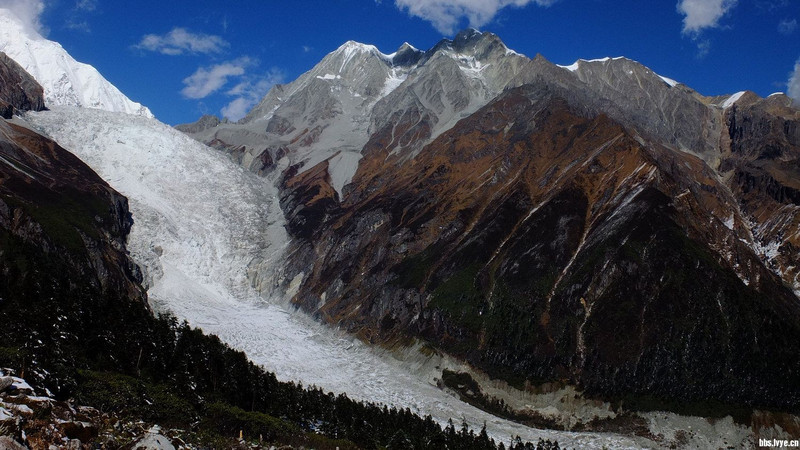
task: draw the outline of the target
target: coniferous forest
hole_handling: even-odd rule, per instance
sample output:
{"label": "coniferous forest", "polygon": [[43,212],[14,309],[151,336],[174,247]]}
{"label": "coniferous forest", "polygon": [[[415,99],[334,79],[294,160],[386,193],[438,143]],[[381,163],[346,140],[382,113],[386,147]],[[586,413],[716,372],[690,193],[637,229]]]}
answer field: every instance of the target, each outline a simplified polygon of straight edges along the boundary
{"label": "coniferous forest", "polygon": [[[219,340],[170,316],[156,316],[142,303],[105,292],[61,259],[70,255],[45,255],[41,250],[0,229],[5,255],[0,261],[0,324],[0,367],[9,367],[40,390],[46,389],[57,399],[74,401],[120,417],[197,431],[205,443],[221,442],[241,434],[247,440],[321,448],[417,448],[485,449],[506,448],[506,444],[493,441],[486,433],[451,423],[443,428],[429,417],[422,418],[409,410],[353,401],[343,394],[336,395],[290,382],[283,382]],[[537,444],[512,441],[509,448],[559,448],[545,440]]]}

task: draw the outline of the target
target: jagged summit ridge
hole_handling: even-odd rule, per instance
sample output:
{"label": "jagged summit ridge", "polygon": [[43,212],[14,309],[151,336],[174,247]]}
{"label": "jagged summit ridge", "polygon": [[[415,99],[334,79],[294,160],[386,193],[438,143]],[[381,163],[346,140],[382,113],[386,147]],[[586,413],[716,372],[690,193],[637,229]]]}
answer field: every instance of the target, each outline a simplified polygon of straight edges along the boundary
{"label": "jagged summit ridge", "polygon": [[65,51],[60,44],[49,40],[32,30],[26,30],[16,15],[9,10],[0,8],[0,50],[14,60],[36,79],[43,86],[46,106],[63,105],[78,106],[152,117],[153,115],[148,108],[129,99],[106,79],[92,66],[78,62]]}
{"label": "jagged summit ridge", "polygon": [[355,172],[363,148],[373,131],[403,114],[410,120],[417,117],[415,129],[397,135],[398,151],[416,152],[428,141],[483,105],[509,86],[519,84],[518,79],[530,60],[508,49],[495,34],[468,29],[453,40],[444,39],[425,52],[405,42],[393,53],[383,53],[375,46],[349,40],[327,55],[314,67],[291,83],[274,86],[261,101],[238,123],[224,124],[190,133],[199,140],[216,147],[228,149],[245,166],[263,174],[277,167],[295,166],[302,172],[326,160],[333,187],[340,196]]}

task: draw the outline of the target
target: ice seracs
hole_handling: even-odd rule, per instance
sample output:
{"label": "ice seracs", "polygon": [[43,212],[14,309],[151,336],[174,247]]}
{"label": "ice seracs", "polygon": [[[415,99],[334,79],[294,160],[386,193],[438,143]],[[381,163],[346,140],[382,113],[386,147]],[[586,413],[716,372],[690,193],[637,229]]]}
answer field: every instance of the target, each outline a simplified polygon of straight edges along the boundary
{"label": "ice seracs", "polygon": [[46,39],[35,30],[27,29],[19,18],[11,10],[0,8],[0,51],[5,53],[35,78],[44,89],[46,106],[66,105],[86,107],[149,117],[154,117],[148,108],[131,100],[110,83],[92,66],[76,61],[58,43]]}

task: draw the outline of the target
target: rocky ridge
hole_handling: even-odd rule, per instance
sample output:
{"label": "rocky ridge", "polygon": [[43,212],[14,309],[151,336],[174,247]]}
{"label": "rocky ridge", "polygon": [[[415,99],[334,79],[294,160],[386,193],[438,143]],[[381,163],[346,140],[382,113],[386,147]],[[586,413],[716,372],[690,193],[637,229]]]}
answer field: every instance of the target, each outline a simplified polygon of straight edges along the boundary
{"label": "rocky ridge", "polygon": [[45,108],[42,88],[25,70],[9,57],[3,53],[0,53],[0,116],[6,119],[10,119],[15,112],[26,111],[40,111]]}
{"label": "rocky ridge", "polygon": [[[55,258],[64,258],[75,271],[92,279],[92,285],[103,291],[123,295],[127,298],[143,300],[143,290],[138,286],[140,274],[125,252],[123,244],[132,224],[126,198],[117,193],[76,157],[52,141],[20,125],[4,121],[0,123],[0,159],[4,163],[0,169],[0,226],[7,239],[24,246],[32,245]],[[18,283],[30,275],[20,268]],[[13,252],[14,245],[9,244],[5,252]],[[17,271],[9,266],[6,270]]]}
{"label": "rocky ridge", "polygon": [[356,171],[363,147],[375,129],[401,116],[420,124],[409,133],[397,130],[398,144],[411,145],[418,151],[422,142],[445,129],[498,94],[522,69],[525,58],[507,49],[495,35],[468,30],[449,40],[445,40],[425,53],[405,43],[393,54],[382,54],[376,47],[349,41],[328,55],[311,70],[289,84],[275,86],[240,123],[219,125],[190,135],[213,147],[227,149],[243,166],[260,173],[269,173],[279,166],[279,172],[296,165],[301,173],[324,160],[328,160],[332,185],[340,196]]}

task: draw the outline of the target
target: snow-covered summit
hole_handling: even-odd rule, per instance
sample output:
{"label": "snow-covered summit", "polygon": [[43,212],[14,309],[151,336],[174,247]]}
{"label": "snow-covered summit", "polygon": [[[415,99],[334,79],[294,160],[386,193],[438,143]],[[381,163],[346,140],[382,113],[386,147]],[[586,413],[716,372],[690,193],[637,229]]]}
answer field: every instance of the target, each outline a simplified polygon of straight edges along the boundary
{"label": "snow-covered summit", "polygon": [[92,108],[138,115],[152,118],[153,115],[148,108],[127,98],[123,93],[108,81],[92,66],[76,61],[56,42],[48,40],[35,31],[25,27],[20,19],[11,10],[0,8],[0,51],[5,53],[19,64],[39,82],[45,93],[46,106],[66,105]]}
{"label": "snow-covered summit", "polygon": [[557,65],[562,68],[574,73],[591,66],[600,65],[604,66],[615,65],[624,68],[625,73],[632,75],[640,69],[644,71],[643,73],[648,75],[653,74],[670,87],[675,87],[682,83],[670,78],[655,73],[637,61],[628,58],[623,56],[607,57],[593,59],[579,59],[569,65]]}
{"label": "snow-covered summit", "polygon": [[568,70],[572,72],[577,71],[580,67],[580,63],[604,63],[609,61],[624,60],[628,59],[622,56],[617,57],[606,57],[587,60],[588,59],[580,59],[576,60],[573,64],[569,65],[557,65],[560,67]]}

